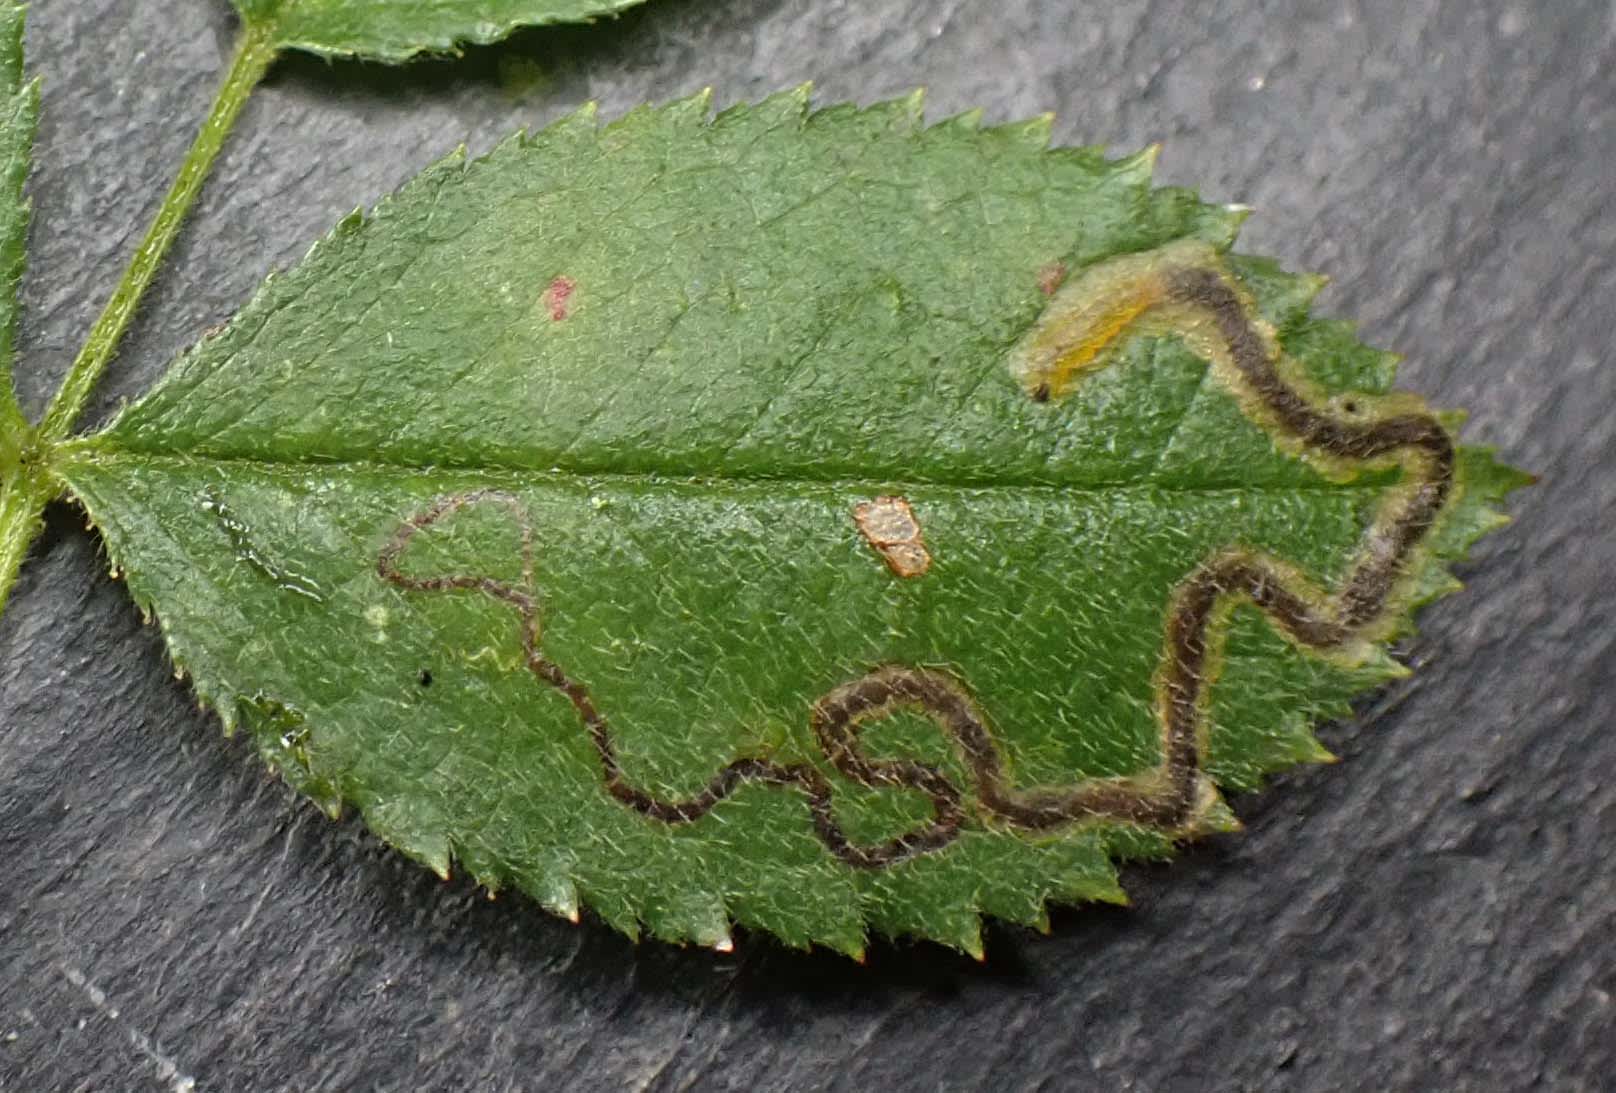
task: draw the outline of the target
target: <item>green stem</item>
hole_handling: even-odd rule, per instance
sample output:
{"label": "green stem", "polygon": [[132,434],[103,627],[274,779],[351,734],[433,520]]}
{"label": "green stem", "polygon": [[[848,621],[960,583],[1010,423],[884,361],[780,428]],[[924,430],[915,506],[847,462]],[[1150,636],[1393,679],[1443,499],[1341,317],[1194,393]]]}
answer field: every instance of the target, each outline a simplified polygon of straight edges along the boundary
{"label": "green stem", "polygon": [[103,311],[40,424],[39,438],[47,446],[65,438],[76,423],[97,383],[116,352],[120,340],[196,198],[251,92],[265,75],[277,52],[269,27],[246,25],[241,32],[229,71],[175,181],[123,277]]}
{"label": "green stem", "polygon": [[6,436],[14,435],[20,437],[31,433],[31,429],[16,399],[12,377],[8,369],[0,365],[0,435],[0,447],[7,444]]}
{"label": "green stem", "polygon": [[6,390],[0,394],[0,616],[30,545],[42,526],[41,513],[52,492],[40,473],[35,433],[11,397],[10,375],[0,368],[0,382]]}
{"label": "green stem", "polygon": [[4,614],[5,605],[31,544],[43,527],[42,511],[58,490],[49,478],[35,468],[11,466],[0,468],[0,617]]}

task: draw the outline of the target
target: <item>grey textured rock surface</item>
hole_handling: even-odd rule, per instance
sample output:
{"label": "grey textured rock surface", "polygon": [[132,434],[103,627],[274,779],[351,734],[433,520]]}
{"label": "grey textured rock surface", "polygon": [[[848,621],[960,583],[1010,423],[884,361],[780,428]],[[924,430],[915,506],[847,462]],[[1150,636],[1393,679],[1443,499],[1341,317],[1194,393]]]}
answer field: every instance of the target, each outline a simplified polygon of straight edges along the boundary
{"label": "grey textured rock surface", "polygon": [[[569,926],[521,900],[488,902],[466,882],[441,883],[349,823],[329,824],[199,713],[71,509],[57,506],[0,632],[0,1089],[416,1089],[1181,1088],[1596,1089],[1616,1065],[1616,873],[1612,667],[1615,663],[1616,382],[1601,305],[1615,290],[1616,28],[1607,3],[1341,3],[1285,12],[1240,0],[1207,17],[1149,4],[657,0],[611,25],[522,35],[508,46],[401,70],[290,59],[255,102],[97,405],[100,414],[150,385],[168,361],[357,203],[369,204],[463,139],[475,150],[597,97],[606,116],[712,84],[722,104],[815,78],[821,100],[873,101],[924,83],[936,117],[978,104],[998,120],[1054,109],[1061,142],[1166,143],[1162,177],[1258,207],[1243,246],[1336,277],[1324,310],[1361,319],[1368,339],[1408,354],[1401,379],[1439,404],[1471,407],[1469,436],[1545,477],[1511,504],[1519,523],[1483,543],[1464,592],[1433,607],[1408,652],[1420,671],[1323,735],[1345,760],[1233,802],[1247,831],[1192,849],[1172,867],[1127,870],[1132,908],[1064,912],[1049,939],[995,926],[983,966],[927,945],[878,946],[866,967],[745,937],[732,957],[628,942],[598,925]],[[47,80],[19,382],[35,411],[59,379],[203,114],[232,29],[220,0],[80,0],[34,10],[30,61]]]}

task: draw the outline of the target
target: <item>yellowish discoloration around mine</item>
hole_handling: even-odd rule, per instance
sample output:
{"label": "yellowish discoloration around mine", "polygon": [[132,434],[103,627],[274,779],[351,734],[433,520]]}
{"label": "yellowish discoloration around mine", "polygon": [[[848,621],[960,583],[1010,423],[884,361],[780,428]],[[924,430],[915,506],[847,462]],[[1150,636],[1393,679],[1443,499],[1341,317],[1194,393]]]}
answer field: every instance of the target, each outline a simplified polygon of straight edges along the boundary
{"label": "yellowish discoloration around mine", "polygon": [[1189,239],[1146,253],[1108,260],[1071,277],[1055,291],[1042,318],[1015,351],[1009,363],[1012,372],[1030,395],[1042,402],[1060,398],[1082,374],[1104,364],[1107,351],[1125,335],[1163,332],[1152,327],[1176,326],[1175,332],[1193,337],[1195,324],[1151,323],[1150,319],[1159,319],[1166,292],[1160,272],[1175,267],[1205,267],[1218,265],[1214,250],[1205,243]]}
{"label": "yellowish discoloration around mine", "polygon": [[861,534],[882,556],[893,573],[902,579],[922,576],[930,567],[931,557],[923,541],[921,526],[908,501],[904,497],[882,496],[855,506],[854,517]]}

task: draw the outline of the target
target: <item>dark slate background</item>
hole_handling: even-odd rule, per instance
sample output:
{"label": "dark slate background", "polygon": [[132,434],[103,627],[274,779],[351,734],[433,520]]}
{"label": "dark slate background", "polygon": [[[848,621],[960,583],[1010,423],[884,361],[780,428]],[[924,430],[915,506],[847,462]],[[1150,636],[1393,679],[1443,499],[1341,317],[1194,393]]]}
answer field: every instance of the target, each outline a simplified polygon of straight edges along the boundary
{"label": "dark slate background", "polygon": [[[1061,142],[1166,143],[1163,177],[1258,207],[1245,246],[1336,277],[1322,307],[1361,319],[1369,340],[1407,352],[1404,384],[1474,413],[1468,434],[1545,476],[1466,570],[1467,591],[1429,610],[1408,655],[1420,672],[1324,734],[1345,760],[1235,802],[1249,830],[1190,850],[1176,865],[1127,869],[1132,908],[1064,910],[1050,937],[994,926],[985,965],[921,944],[878,945],[865,967],[743,936],[733,957],[628,942],[596,923],[572,927],[518,898],[489,903],[463,881],[445,884],[378,845],[357,822],[328,823],[201,716],[70,507],[58,506],[0,629],[0,1081],[10,1090],[1004,1089],[1601,1089],[1616,1081],[1616,740],[1611,693],[1616,556],[1616,365],[1609,350],[1616,236],[1616,16],[1608,0],[1400,0],[1186,4],[1145,0],[659,0],[612,25],[524,35],[508,46],[404,70],[290,59],[255,101],[95,409],[145,390],[166,362],[353,206],[372,202],[461,140],[484,150],[505,133],[598,97],[604,116],[713,84],[721,105],[814,78],[822,100],[874,100],[926,84],[934,117],[979,104],[1000,121],[1054,109]],[[234,26],[223,0],[37,0],[28,42],[46,86],[19,383],[36,410],[63,372],[203,114]]]}

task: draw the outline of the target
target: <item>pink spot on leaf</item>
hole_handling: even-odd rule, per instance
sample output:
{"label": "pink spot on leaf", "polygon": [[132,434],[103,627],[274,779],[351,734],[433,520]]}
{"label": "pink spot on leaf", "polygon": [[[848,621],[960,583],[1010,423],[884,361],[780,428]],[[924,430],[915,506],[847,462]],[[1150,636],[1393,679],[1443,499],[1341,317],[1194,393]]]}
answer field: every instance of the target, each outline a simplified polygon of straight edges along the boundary
{"label": "pink spot on leaf", "polygon": [[1042,293],[1047,296],[1052,296],[1059,288],[1067,276],[1067,268],[1064,262],[1057,261],[1044,266],[1038,273],[1038,285]]}
{"label": "pink spot on leaf", "polygon": [[543,300],[548,309],[551,321],[561,321],[567,318],[569,313],[569,301],[576,287],[575,280],[565,276],[558,276],[550,283],[543,296]]}

